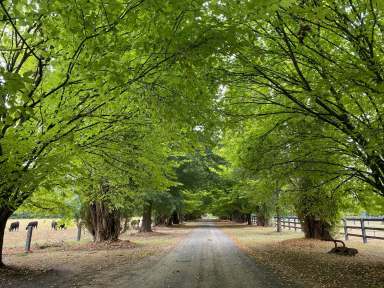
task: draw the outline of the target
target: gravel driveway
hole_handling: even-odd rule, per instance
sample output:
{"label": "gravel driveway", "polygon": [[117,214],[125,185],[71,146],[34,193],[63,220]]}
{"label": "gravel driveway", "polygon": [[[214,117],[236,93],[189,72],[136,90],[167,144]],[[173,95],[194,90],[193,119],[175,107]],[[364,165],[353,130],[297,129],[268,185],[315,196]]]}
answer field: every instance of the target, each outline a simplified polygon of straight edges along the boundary
{"label": "gravel driveway", "polygon": [[284,287],[271,273],[264,268],[256,264],[254,260],[239,250],[230,238],[224,234],[221,230],[208,223],[207,225],[197,228],[173,250],[168,254],[163,256],[159,259],[153,259],[141,264],[136,267],[129,267],[125,274],[111,279],[111,287],[160,288],[198,288],[219,288],[240,287],[242,288],[253,287],[273,288]]}

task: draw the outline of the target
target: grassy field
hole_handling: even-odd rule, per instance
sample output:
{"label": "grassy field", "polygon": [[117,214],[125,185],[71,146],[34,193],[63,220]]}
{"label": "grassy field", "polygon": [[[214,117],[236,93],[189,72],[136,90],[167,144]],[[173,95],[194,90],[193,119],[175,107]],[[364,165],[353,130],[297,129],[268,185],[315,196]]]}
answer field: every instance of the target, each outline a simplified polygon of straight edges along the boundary
{"label": "grassy field", "polygon": [[[74,222],[66,228],[68,229],[62,230],[55,230],[51,229],[51,225],[52,219],[10,219],[7,223],[7,228],[5,233],[4,242],[5,253],[20,252],[24,248],[27,233],[26,228],[27,224],[31,221],[38,221],[38,228],[33,230],[32,239],[32,248],[40,246],[49,245],[56,245],[68,242],[76,241],[77,233],[77,228]],[[20,221],[20,227],[19,231],[13,232],[9,232],[8,228],[11,222],[15,222],[16,221]],[[90,234],[83,228],[82,237],[83,241],[90,241],[92,238]]]}
{"label": "grassy field", "polygon": [[[34,221],[38,221],[38,228],[33,230],[31,246],[32,250],[41,250],[46,248],[69,247],[74,247],[84,245],[92,241],[92,237],[88,231],[83,227],[81,237],[81,241],[76,241],[77,233],[77,228],[75,223],[69,224],[65,230],[55,230],[51,229],[51,224],[52,220],[59,221],[54,219],[10,219],[7,223],[7,228],[5,232],[4,243],[4,255],[10,255],[24,252],[24,249],[27,233],[26,227],[29,222]],[[156,241],[156,237],[149,237],[150,240],[146,240],[147,236],[145,233],[139,235],[136,230],[129,230],[120,236],[120,239],[125,240],[131,239],[134,235],[141,242],[145,241]],[[8,229],[11,223],[19,220],[20,224],[19,231],[11,232]],[[157,235],[152,233],[150,236]]]}
{"label": "grassy field", "polygon": [[359,288],[378,288],[384,287],[384,241],[372,240],[367,244],[363,244],[359,238],[350,238],[354,240],[346,241],[347,246],[359,249],[359,254],[354,257],[332,255],[327,253],[333,246],[331,242],[303,239],[303,234],[299,232],[289,231],[278,233],[272,228],[238,225],[229,225],[221,224],[223,231],[229,235],[237,244],[243,250],[254,257],[256,261],[270,267],[277,275],[293,286],[299,285],[305,287],[321,288],[325,287],[334,288],[350,288],[354,287]]}

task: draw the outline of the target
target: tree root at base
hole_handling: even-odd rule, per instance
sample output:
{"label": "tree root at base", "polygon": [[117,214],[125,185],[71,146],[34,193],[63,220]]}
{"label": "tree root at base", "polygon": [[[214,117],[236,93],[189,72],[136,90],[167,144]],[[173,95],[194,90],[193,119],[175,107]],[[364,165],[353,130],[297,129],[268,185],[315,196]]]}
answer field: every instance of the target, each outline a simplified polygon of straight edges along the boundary
{"label": "tree root at base", "polygon": [[[332,239],[333,240],[325,240],[334,242],[335,247],[331,249],[328,253],[333,254],[345,256],[355,256],[357,253],[358,255],[358,250],[354,248],[352,248],[346,247],[345,243],[344,242],[340,240],[336,240]],[[342,244],[342,246],[338,246],[338,242]]]}

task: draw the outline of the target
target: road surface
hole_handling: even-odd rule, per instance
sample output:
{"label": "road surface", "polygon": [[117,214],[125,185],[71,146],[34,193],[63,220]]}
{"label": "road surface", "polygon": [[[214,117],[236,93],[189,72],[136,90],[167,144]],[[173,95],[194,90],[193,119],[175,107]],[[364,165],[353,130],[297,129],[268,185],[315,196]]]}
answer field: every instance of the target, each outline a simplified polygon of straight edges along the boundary
{"label": "road surface", "polygon": [[[250,287],[271,288],[279,288],[284,286],[276,280],[276,277],[264,268],[256,264],[254,260],[240,251],[229,237],[224,234],[221,230],[209,224],[195,229],[174,249],[168,254],[163,256],[156,261],[148,263],[143,263],[135,267],[129,267],[124,275],[120,275],[111,279],[111,287],[160,288],[232,288],[236,287],[246,288]],[[97,280],[94,286],[87,287],[97,287]]]}

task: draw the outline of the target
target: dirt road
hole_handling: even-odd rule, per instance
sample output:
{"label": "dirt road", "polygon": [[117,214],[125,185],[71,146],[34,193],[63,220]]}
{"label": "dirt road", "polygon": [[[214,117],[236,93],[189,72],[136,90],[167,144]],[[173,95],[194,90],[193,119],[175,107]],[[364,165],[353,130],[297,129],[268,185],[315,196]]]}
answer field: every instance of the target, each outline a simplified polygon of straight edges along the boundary
{"label": "dirt road", "polygon": [[208,225],[197,228],[173,250],[168,254],[163,256],[158,259],[154,258],[134,267],[129,267],[124,271],[120,271],[116,274],[112,275],[106,271],[101,275],[96,276],[99,279],[94,279],[93,285],[88,284],[81,287],[104,287],[105,283],[110,283],[111,287],[161,288],[196,288],[215,288],[240,287],[244,288],[251,287],[276,288],[284,286],[277,281],[273,275],[262,267],[255,264],[254,260],[240,251],[230,239],[219,229],[212,225]]}

